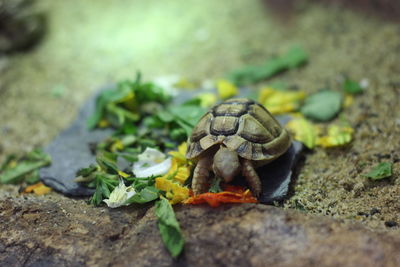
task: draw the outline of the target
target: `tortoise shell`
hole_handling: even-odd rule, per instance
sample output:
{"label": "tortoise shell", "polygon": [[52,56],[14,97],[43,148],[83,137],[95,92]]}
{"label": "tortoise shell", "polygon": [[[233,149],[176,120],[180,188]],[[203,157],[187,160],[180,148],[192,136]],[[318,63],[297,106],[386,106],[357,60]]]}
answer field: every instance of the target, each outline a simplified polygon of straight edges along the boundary
{"label": "tortoise shell", "polygon": [[251,160],[267,162],[272,160],[278,157],[288,149],[291,143],[291,139],[288,133],[270,113],[269,111],[260,104],[250,99],[239,98],[237,99],[231,99],[215,106],[201,118],[195,127],[189,140],[189,144],[186,156],[189,160],[201,157],[204,152],[215,145],[223,144],[228,148],[237,152],[240,157]]}

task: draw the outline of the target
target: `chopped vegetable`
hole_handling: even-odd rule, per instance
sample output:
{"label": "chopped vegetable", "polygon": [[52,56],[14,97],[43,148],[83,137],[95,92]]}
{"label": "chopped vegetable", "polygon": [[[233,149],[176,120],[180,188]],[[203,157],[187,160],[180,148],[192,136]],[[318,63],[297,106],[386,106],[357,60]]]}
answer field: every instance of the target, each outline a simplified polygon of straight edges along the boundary
{"label": "chopped vegetable", "polygon": [[124,205],[129,205],[133,203],[140,204],[142,204],[150,202],[155,200],[159,198],[159,195],[160,193],[155,187],[151,186],[146,186],[146,187],[142,189],[142,190],[128,199],[126,201]]}
{"label": "chopped vegetable", "polygon": [[245,190],[244,188],[236,186],[230,186],[225,188],[226,191],[221,192],[217,193],[209,193],[211,192],[200,194],[189,198],[183,203],[188,204],[201,204],[206,203],[212,207],[217,207],[223,203],[258,203],[257,199],[251,194],[250,190]]}
{"label": "chopped vegetable", "polygon": [[197,97],[200,101],[200,106],[204,108],[207,108],[212,106],[217,102],[217,98],[215,94],[213,93],[204,93],[197,95]]}
{"label": "chopped vegetable", "polygon": [[388,162],[382,162],[377,165],[373,167],[373,169],[369,172],[364,176],[374,180],[378,180],[390,177],[391,175],[392,177],[392,163]]}
{"label": "chopped vegetable", "polygon": [[130,124],[141,119],[141,113],[149,110],[155,110],[151,108],[144,108],[144,104],[153,103],[166,104],[171,98],[169,94],[168,94],[161,88],[152,83],[142,83],[140,78],[141,78],[139,73],[135,81],[125,81],[118,84],[116,88],[102,91],[96,101],[95,113],[88,119],[88,128],[92,129],[98,126],[106,126],[107,124],[104,120],[116,128],[122,127],[126,124]]}
{"label": "chopped vegetable", "polygon": [[213,179],[209,189],[209,192],[213,193],[217,193],[222,192],[222,190],[220,186],[221,180],[222,179],[218,177],[214,177],[214,179]]}
{"label": "chopped vegetable", "polygon": [[349,79],[345,79],[344,83],[343,84],[343,90],[347,93],[351,94],[355,94],[362,93],[363,91],[363,87],[357,82]]}
{"label": "chopped vegetable", "polygon": [[223,99],[227,99],[237,95],[238,93],[238,89],[235,85],[230,82],[226,80],[219,80],[217,83],[217,90],[220,98]]}
{"label": "chopped vegetable", "polygon": [[352,95],[348,94],[346,94],[344,98],[343,105],[344,108],[346,108],[350,106],[351,106],[352,102],[353,104],[354,99]]}
{"label": "chopped vegetable", "polygon": [[352,141],[352,136],[354,131],[351,127],[345,126],[332,125],[328,127],[328,135],[326,136],[321,137],[317,139],[317,144],[321,146],[326,148],[340,146],[346,145]]}
{"label": "chopped vegetable", "polygon": [[178,222],[176,219],[173,209],[171,205],[165,198],[162,198],[156,202],[155,212],[158,219],[158,225],[163,243],[166,247],[171,255],[175,258],[179,256],[183,249],[184,245],[184,239]]}
{"label": "chopped vegetable", "polygon": [[200,102],[190,102],[185,104],[179,105],[172,105],[156,113],[152,120],[154,120],[148,125],[152,128],[161,128],[168,129],[169,133],[169,137],[173,140],[180,142],[185,141],[191,134],[191,132],[197,122],[205,112],[205,109],[199,106]]}
{"label": "chopped vegetable", "polygon": [[50,156],[46,154],[40,149],[36,149],[22,157],[18,158],[13,155],[9,156],[1,166],[0,169],[0,184],[4,184],[17,183],[24,181],[32,183],[38,182],[39,178],[37,170],[42,167],[49,165],[51,162]]}
{"label": "chopped vegetable", "polygon": [[175,83],[174,82],[174,87],[182,89],[195,89],[198,85],[192,81],[189,80],[189,79],[182,77]]}
{"label": "chopped vegetable", "polygon": [[332,119],[337,115],[341,108],[342,104],[342,95],[338,92],[329,90],[325,90],[314,94],[306,98],[303,106],[301,109],[301,113],[308,118],[318,121],[328,121]]}
{"label": "chopped vegetable", "polygon": [[189,189],[186,187],[178,183],[173,181],[172,179],[168,179],[164,177],[157,177],[155,181],[155,186],[157,189],[165,192],[165,197],[169,200],[171,204],[175,204],[180,203],[187,199],[189,196]]}
{"label": "chopped vegetable", "polygon": [[236,70],[229,74],[229,78],[234,84],[238,85],[242,85],[254,83],[258,82],[262,80],[267,79],[277,74],[286,70],[296,68],[302,65],[307,62],[308,56],[302,48],[298,46],[296,46],[291,49],[284,55],[270,59],[264,65],[258,66],[247,66],[238,70]]}
{"label": "chopped vegetable", "polygon": [[114,189],[110,194],[108,199],[103,199],[103,200],[107,205],[108,207],[112,208],[116,208],[121,206],[126,205],[126,201],[134,195],[136,194],[134,188],[130,186],[126,187],[122,179],[121,179],[118,186],[114,188]]}
{"label": "chopped vegetable", "polygon": [[288,91],[276,90],[270,87],[265,87],[260,90],[259,94],[258,101],[262,104],[273,114],[279,114],[297,111],[299,109],[302,102],[305,97],[305,93],[302,91]]}
{"label": "chopped vegetable", "polygon": [[305,119],[303,118],[297,118],[288,122],[287,127],[293,134],[294,135],[294,139],[304,144],[307,148],[312,149],[316,146],[317,138],[319,131],[317,127]]}
{"label": "chopped vegetable", "polygon": [[177,172],[175,176],[174,175],[174,180],[180,183],[180,184],[184,184],[187,180],[189,177],[191,173],[190,172],[190,168],[188,167],[179,167]]}
{"label": "chopped vegetable", "polygon": [[117,155],[115,154],[103,151],[96,156],[96,161],[98,164],[101,170],[102,170],[107,173],[112,174],[118,174],[117,157]]}
{"label": "chopped vegetable", "polygon": [[176,151],[172,151],[168,152],[168,154],[175,158],[178,162],[180,164],[190,164],[188,160],[186,158],[187,144],[185,141],[178,146],[178,150]]}
{"label": "chopped vegetable", "polygon": [[189,197],[189,190],[187,187],[183,186],[184,182],[188,179],[190,175],[190,171],[189,167],[179,164],[176,158],[172,158],[172,166],[168,172],[168,173],[161,177],[155,178],[155,187],[161,191],[165,192],[165,197],[169,200],[171,204],[175,204],[179,203],[183,201]]}
{"label": "chopped vegetable", "polygon": [[109,198],[111,193],[118,185],[119,184],[117,175],[110,175],[103,173],[97,173],[94,178],[94,179],[93,183],[96,189],[95,193],[94,194],[90,200],[90,203],[96,206],[100,205],[104,198],[105,199]]}
{"label": "chopped vegetable", "polygon": [[182,105],[178,106],[173,106],[169,108],[169,110],[173,117],[173,119],[180,127],[186,131],[186,138],[190,136],[193,128],[200,118],[204,115],[205,111],[205,109],[200,107],[201,106],[193,105]]}
{"label": "chopped vegetable", "polygon": [[168,172],[171,167],[172,162],[171,158],[167,158],[163,153],[155,149],[151,148],[147,148],[144,152],[138,156],[138,161],[133,164],[132,172],[138,177],[146,177],[162,175]]}
{"label": "chopped vegetable", "polygon": [[34,184],[29,186],[25,188],[23,192],[26,193],[33,193],[37,195],[43,195],[48,194],[52,190],[51,188],[46,186],[41,182]]}

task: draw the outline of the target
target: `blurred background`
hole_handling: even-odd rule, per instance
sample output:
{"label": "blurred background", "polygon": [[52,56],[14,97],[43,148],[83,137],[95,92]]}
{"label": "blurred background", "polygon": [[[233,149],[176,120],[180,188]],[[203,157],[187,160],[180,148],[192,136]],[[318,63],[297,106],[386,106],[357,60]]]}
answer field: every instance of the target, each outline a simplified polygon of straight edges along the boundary
{"label": "blurred background", "polygon": [[0,161],[7,153],[28,151],[34,147],[45,145],[73,120],[82,102],[97,89],[122,79],[132,78],[139,69],[147,80],[162,76],[177,75],[198,82],[220,78],[229,71],[245,65],[262,63],[269,57],[285,52],[294,44],[303,46],[310,55],[310,64],[306,67],[288,73],[273,79],[282,81],[310,92],[335,82],[339,74],[346,74],[357,79],[368,78],[371,86],[384,90],[399,81],[400,39],[400,28],[396,20],[400,17],[400,2],[387,0],[321,1],[291,1],[205,0],[201,1],[183,0],[166,1],[88,0],[55,1],[51,0],[0,0]]}

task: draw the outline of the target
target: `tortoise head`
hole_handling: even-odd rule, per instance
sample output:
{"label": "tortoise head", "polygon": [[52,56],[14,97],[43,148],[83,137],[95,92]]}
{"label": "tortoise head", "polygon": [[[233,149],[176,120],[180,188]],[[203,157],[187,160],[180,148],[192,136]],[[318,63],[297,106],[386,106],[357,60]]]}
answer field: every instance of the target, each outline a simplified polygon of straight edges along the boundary
{"label": "tortoise head", "polygon": [[238,154],[234,151],[230,150],[224,146],[220,146],[219,150],[215,153],[213,160],[213,165],[212,167],[215,174],[220,177],[225,181],[223,182],[228,182],[232,181],[234,177],[238,174],[239,174],[241,167],[239,160]]}

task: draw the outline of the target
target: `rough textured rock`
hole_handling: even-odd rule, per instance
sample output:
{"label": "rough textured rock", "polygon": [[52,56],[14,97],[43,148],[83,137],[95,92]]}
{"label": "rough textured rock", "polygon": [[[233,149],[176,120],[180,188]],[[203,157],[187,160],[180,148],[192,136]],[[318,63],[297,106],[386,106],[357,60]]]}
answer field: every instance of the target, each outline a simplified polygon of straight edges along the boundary
{"label": "rough textured rock", "polygon": [[350,224],[328,218],[310,215],[295,211],[287,211],[271,206],[252,204],[225,206],[215,209],[204,206],[184,206],[176,207],[176,213],[186,240],[184,254],[175,261],[171,258],[161,243],[152,206],[127,208],[112,210],[105,208],[92,208],[83,201],[70,199],[43,199],[31,197],[4,199],[0,205],[0,262],[8,266],[91,265],[106,266],[110,265],[123,266],[205,266],[209,265],[244,266],[314,266],[400,266],[400,238],[389,234],[372,232],[359,224]]}
{"label": "rough textured rock", "polygon": [[45,15],[34,11],[31,6],[35,0],[0,0],[0,52],[12,52],[26,49],[31,47],[37,43],[44,35],[46,26],[46,20]]}

